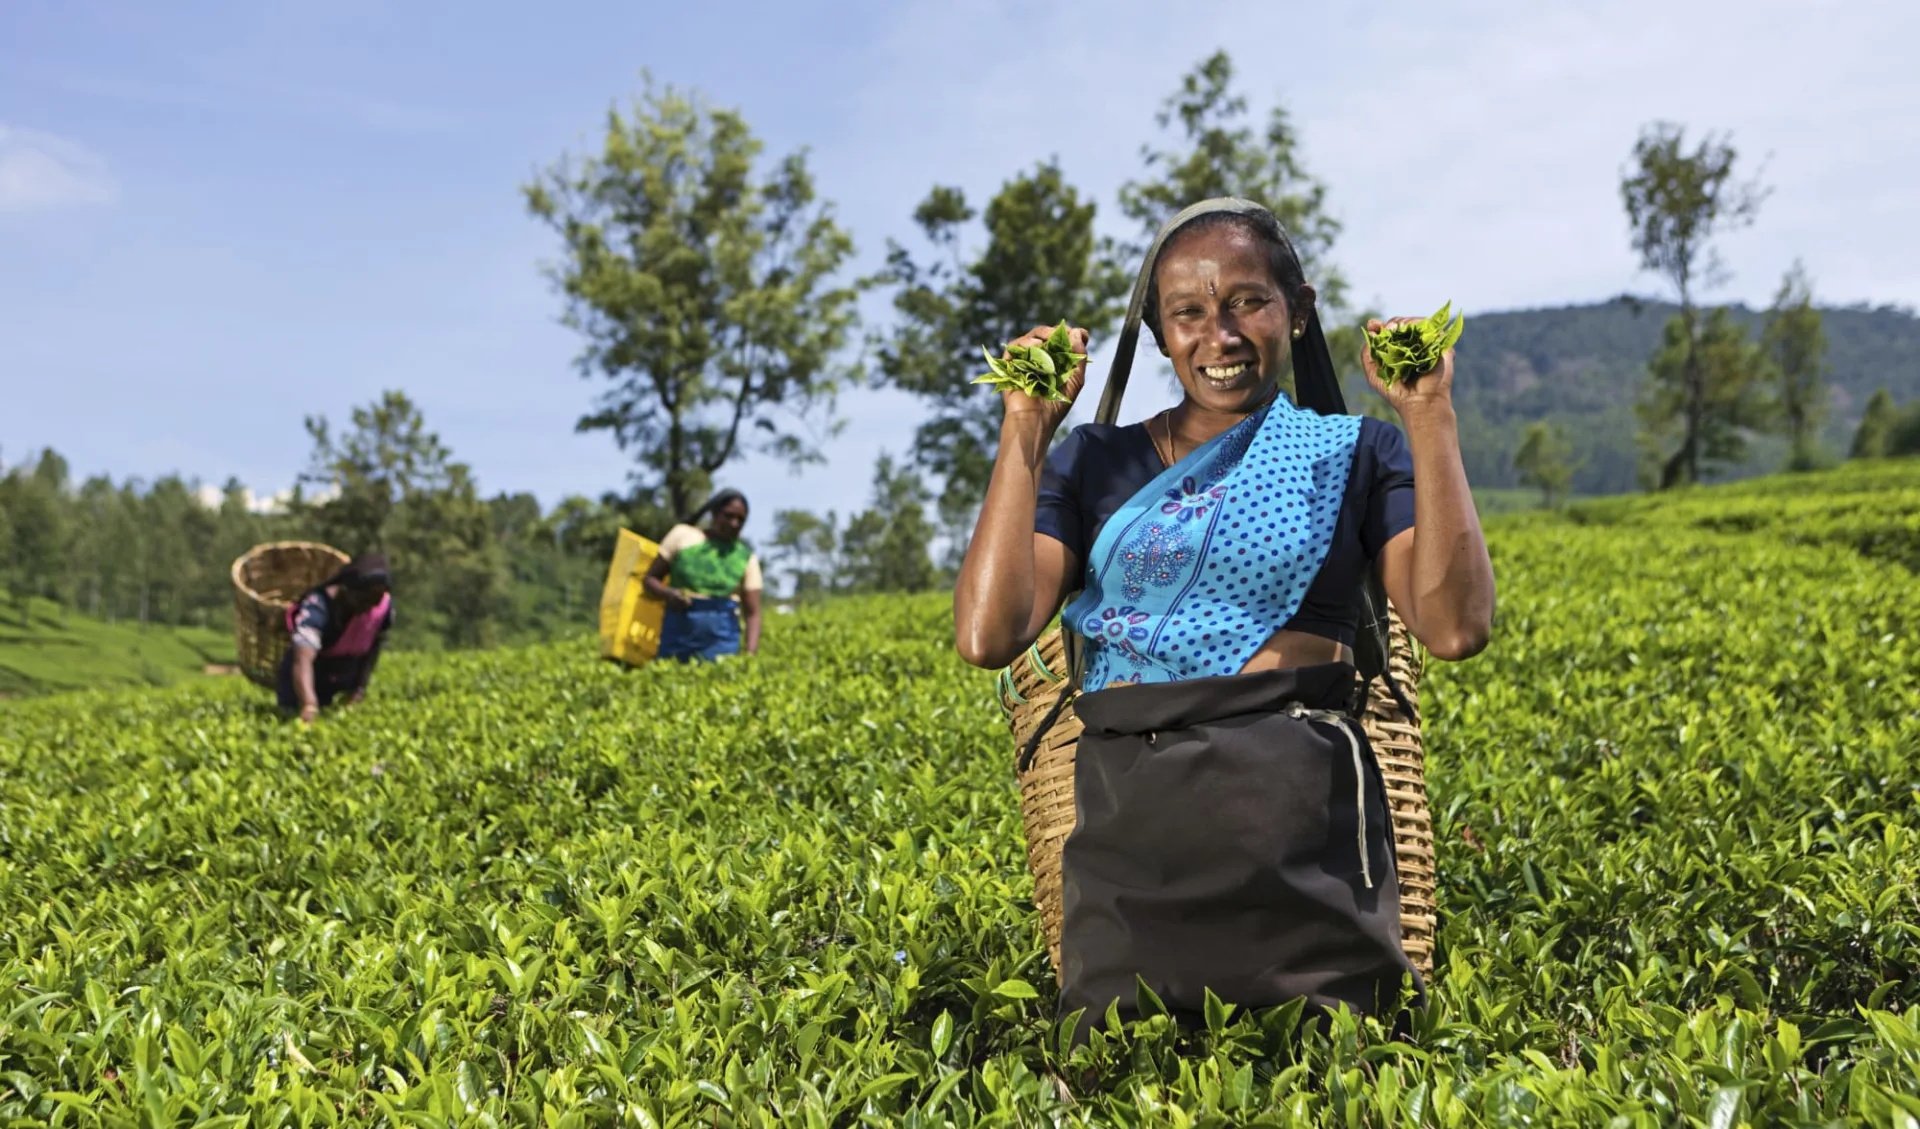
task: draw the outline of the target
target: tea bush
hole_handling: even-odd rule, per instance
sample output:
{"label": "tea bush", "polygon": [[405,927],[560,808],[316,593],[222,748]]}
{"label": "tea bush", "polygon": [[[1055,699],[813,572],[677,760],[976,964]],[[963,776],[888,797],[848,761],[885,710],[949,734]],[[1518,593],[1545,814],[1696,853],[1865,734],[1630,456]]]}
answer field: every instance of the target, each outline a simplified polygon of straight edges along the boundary
{"label": "tea bush", "polygon": [[1782,475],[1662,496],[1624,496],[1584,502],[1570,510],[1572,520],[1590,524],[1696,528],[1721,532],[1756,533],[1800,544],[1832,544],[1850,547],[1867,556],[1903,566],[1909,572],[1920,572],[1920,507],[1913,501],[1920,488],[1920,458],[1855,461],[1818,475]]}
{"label": "tea bush", "polygon": [[[1206,1031],[1183,1037],[1160,1016],[1068,1054],[1030,901],[1008,745],[987,677],[954,657],[945,597],[851,601],[772,622],[762,658],[701,669],[619,670],[596,661],[586,640],[514,651],[389,659],[368,702],[306,731],[280,722],[256,691],[232,681],[163,691],[94,693],[0,708],[0,1116],[18,1125],[1427,1125],[1920,1124],[1920,794],[1920,617],[1913,574],[1841,536],[1808,535],[1811,515],[1857,502],[1883,516],[1920,514],[1920,484],[1884,474],[1871,485],[1843,474],[1798,480],[1795,491],[1708,491],[1577,518],[1511,518],[1492,537],[1502,602],[1494,647],[1469,664],[1434,666],[1424,687],[1443,914],[1434,1002],[1408,1042],[1343,1018],[1305,1031],[1298,1009],[1212,1013]],[[1800,515],[1735,533],[1710,524],[1715,508]]]}

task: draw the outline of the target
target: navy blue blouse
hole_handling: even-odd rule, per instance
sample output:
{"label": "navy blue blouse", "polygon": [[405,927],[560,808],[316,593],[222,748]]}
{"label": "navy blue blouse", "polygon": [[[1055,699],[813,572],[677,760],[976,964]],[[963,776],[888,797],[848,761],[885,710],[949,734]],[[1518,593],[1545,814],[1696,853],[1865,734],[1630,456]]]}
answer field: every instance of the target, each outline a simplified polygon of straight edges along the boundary
{"label": "navy blue blouse", "polygon": [[[1391,423],[1363,417],[1351,471],[1329,553],[1295,616],[1284,627],[1352,645],[1356,634],[1365,572],[1388,541],[1414,524],[1413,463],[1402,432]],[[1165,469],[1144,423],[1124,426],[1089,424],[1076,428],[1050,454],[1041,474],[1035,530],[1063,542],[1083,568],[1106,520]]]}

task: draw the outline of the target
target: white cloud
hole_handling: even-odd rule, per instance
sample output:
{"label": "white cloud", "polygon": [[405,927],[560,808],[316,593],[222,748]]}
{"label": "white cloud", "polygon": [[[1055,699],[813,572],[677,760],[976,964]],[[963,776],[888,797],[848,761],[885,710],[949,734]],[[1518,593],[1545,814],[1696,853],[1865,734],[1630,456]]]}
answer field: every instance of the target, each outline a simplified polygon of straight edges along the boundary
{"label": "white cloud", "polygon": [[32,211],[70,206],[109,204],[117,197],[117,187],[109,174],[104,160],[81,146],[48,133],[0,124],[0,214]]}
{"label": "white cloud", "polygon": [[[286,513],[293,497],[295,488],[289,488],[264,495],[255,493],[251,488],[243,487],[240,492],[242,505],[251,513],[269,515]],[[225,503],[225,492],[219,485],[201,484],[193,496],[205,508],[217,510]],[[304,500],[310,504],[322,504],[339,496],[338,485],[328,483],[304,492]]]}

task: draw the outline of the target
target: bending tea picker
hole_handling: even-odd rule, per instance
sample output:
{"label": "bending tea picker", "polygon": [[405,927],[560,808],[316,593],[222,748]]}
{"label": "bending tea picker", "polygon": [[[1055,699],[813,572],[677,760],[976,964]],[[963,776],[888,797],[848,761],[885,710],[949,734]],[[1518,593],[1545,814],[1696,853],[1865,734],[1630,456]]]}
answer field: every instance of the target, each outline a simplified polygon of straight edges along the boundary
{"label": "bending tea picker", "polygon": [[[1384,372],[1371,353],[1362,359],[1370,385],[1395,409],[1401,425],[1346,414],[1311,286],[1286,232],[1263,206],[1219,198],[1190,207],[1163,226],[1142,266],[1097,418],[1048,448],[1085,382],[1084,361],[1064,381],[1060,400],[1003,385],[1004,417],[988,493],[958,578],[954,604],[957,648],[972,665],[1001,669],[1034,646],[1058,612],[1071,665],[1054,711],[1025,742],[1029,757],[1066,702],[1082,727],[1071,765],[1073,826],[1059,849],[1061,1012],[1081,1011],[1080,1038],[1115,1005],[1123,1019],[1137,1019],[1136,977],[1179,1019],[1201,1023],[1206,991],[1248,1009],[1305,999],[1312,1007],[1389,1015],[1425,1002],[1425,983],[1403,948],[1390,806],[1373,746],[1359,719],[1386,631],[1383,593],[1415,639],[1439,660],[1466,660],[1488,643],[1494,605],[1494,577],[1465,476],[1452,403],[1452,340],[1434,351],[1424,372]],[[1179,379],[1181,402],[1139,423],[1116,423],[1142,322]],[[1398,318],[1368,326],[1390,340],[1419,319]],[[1033,349],[1057,332],[1041,325],[1012,344]],[[1089,352],[1086,332],[1069,329],[1073,353]]]}
{"label": "bending tea picker", "polygon": [[337,702],[356,703],[363,699],[394,617],[386,558],[378,553],[357,557],[324,582],[308,590],[286,610],[286,625],[291,642],[280,664],[277,691],[282,709],[297,712],[301,722],[312,723],[321,709]]}
{"label": "bending tea picker", "polygon": [[[643,582],[648,593],[666,602],[657,657],[682,661],[710,661],[741,653],[742,649],[749,655],[757,653],[761,634],[763,577],[759,560],[741,535],[749,513],[747,499],[735,489],[716,493],[700,509],[666,534]],[[707,523],[703,530],[698,524],[704,517]]]}

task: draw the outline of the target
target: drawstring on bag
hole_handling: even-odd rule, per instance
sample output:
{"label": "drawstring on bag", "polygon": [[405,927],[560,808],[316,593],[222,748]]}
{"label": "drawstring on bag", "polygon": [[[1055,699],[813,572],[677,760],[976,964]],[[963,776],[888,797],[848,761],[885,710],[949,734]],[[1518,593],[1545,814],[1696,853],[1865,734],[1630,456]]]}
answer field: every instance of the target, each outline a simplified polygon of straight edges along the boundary
{"label": "drawstring on bag", "polygon": [[1367,836],[1365,764],[1359,742],[1352,728],[1353,722],[1349,716],[1333,711],[1306,707],[1298,703],[1292,703],[1284,710],[1289,717],[1310,721],[1319,721],[1337,727],[1345,737],[1349,745],[1356,781],[1357,842],[1362,875],[1365,887],[1371,889],[1374,885],[1371,873]]}

